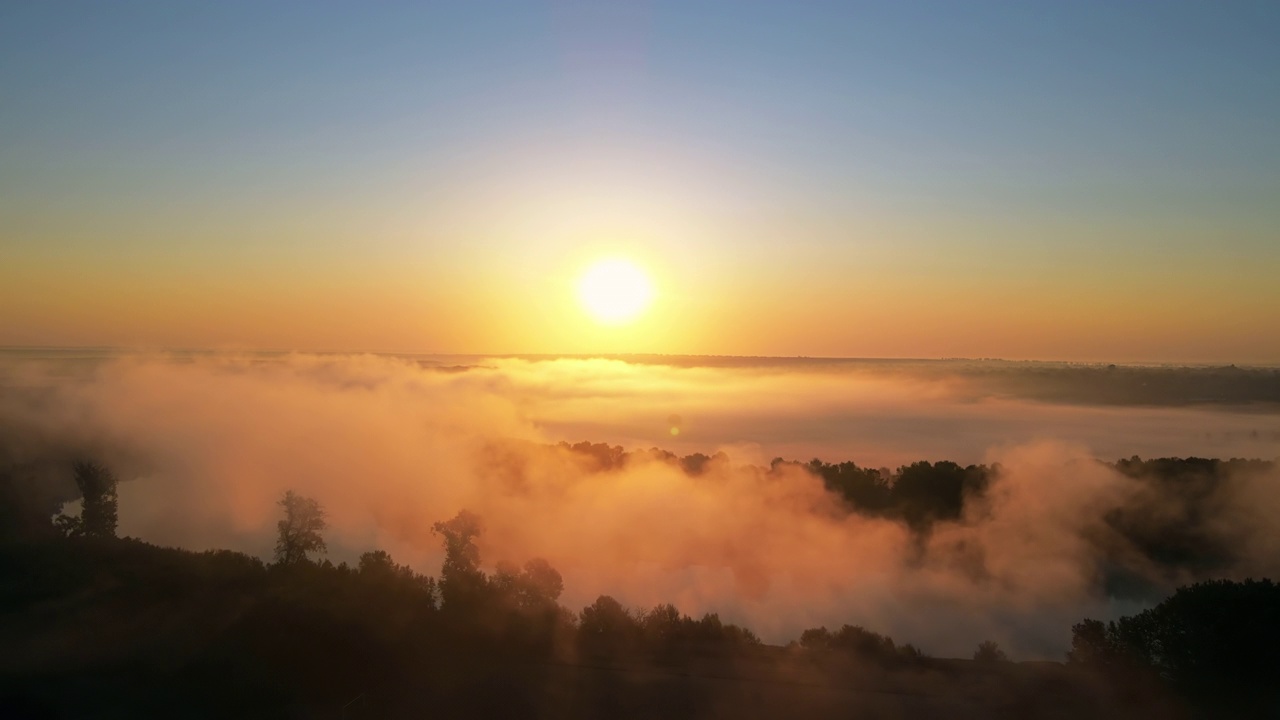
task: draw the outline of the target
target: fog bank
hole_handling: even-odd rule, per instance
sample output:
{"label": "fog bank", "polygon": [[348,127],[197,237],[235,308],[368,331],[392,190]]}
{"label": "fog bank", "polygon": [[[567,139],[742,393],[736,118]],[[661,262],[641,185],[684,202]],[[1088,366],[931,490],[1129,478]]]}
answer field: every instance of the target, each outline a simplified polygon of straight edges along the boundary
{"label": "fog bank", "polygon": [[[67,483],[69,457],[96,456],[120,475],[120,534],[187,548],[225,547],[269,557],[280,495],[288,488],[317,498],[330,513],[330,555],[336,562],[377,547],[425,572],[437,573],[441,554],[429,526],[467,507],[484,518],[484,564],[544,556],[566,577],[565,604],[576,609],[607,593],[634,607],[671,601],[688,613],[714,612],[752,628],[770,643],[794,639],[806,626],[860,624],[940,655],[968,654],[980,639],[995,639],[1021,657],[1058,657],[1079,618],[1132,612],[1134,602],[1109,599],[1101,592],[1099,547],[1124,558],[1127,550],[1101,519],[1144,488],[1094,459],[1134,455],[1280,456],[1280,415],[1218,408],[1108,407],[1044,403],[993,396],[961,378],[744,367],[676,367],[581,359],[540,360],[494,359],[447,371],[405,359],[370,356],[133,356],[87,361],[7,358],[0,368],[0,459],[53,485]],[[774,458],[849,460],[877,468],[928,458],[1001,464],[1002,470],[982,502],[970,504],[961,522],[940,524],[922,538],[897,522],[851,514],[803,467],[768,468]],[[1277,536],[1267,519],[1280,510],[1275,476],[1238,483],[1217,510],[1221,534],[1242,551],[1238,573],[1276,574]],[[583,456],[553,445],[559,441],[591,440],[686,453],[724,451],[728,457],[696,477],[658,458],[601,473]]]}

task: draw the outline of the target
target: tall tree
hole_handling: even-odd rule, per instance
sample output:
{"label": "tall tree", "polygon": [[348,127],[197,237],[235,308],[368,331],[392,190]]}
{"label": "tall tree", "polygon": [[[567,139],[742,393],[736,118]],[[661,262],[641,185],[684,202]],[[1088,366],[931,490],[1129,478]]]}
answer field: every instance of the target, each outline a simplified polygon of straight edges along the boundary
{"label": "tall tree", "polygon": [[55,522],[69,537],[115,538],[118,521],[118,508],[117,479],[109,469],[92,462],[74,462],[73,467],[74,480],[82,496],[82,509],[79,517],[59,516]]}
{"label": "tall tree", "polygon": [[1280,707],[1280,586],[1268,579],[1240,581],[1214,580],[1183,587],[1155,607],[1102,626],[1101,622],[1086,620],[1073,628],[1073,658],[1107,667],[1115,665],[1117,656],[1126,663],[1147,667],[1193,699],[1218,708],[1231,708],[1230,716],[1264,716],[1254,712],[1263,708],[1269,717]]}
{"label": "tall tree", "polygon": [[479,550],[474,541],[481,533],[480,518],[473,513],[463,509],[452,520],[433,523],[433,532],[442,536],[444,540],[445,557],[441,573],[439,585],[443,607],[453,613],[467,607],[475,608],[483,599],[486,588],[486,577],[479,567],[480,559]]}
{"label": "tall tree", "polygon": [[284,511],[284,518],[278,522],[278,538],[275,550],[275,559],[278,564],[289,565],[306,561],[309,552],[325,552],[327,547],[321,534],[327,527],[326,513],[316,500],[299,495],[289,489],[278,503]]}

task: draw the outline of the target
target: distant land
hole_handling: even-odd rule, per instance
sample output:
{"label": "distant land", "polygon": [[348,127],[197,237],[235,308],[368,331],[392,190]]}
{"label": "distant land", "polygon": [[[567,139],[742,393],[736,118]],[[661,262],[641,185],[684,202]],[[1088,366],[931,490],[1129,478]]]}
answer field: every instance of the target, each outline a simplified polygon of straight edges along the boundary
{"label": "distant land", "polygon": [[910,376],[926,381],[962,380],[976,396],[1014,398],[1054,403],[1093,405],[1169,407],[1194,406],[1223,406],[1263,413],[1280,412],[1280,365],[1071,362],[1064,361],[951,358],[856,358],[633,354],[415,354],[196,349],[150,350],[97,347],[0,347],[0,359],[71,361],[98,361],[121,357],[157,355],[172,359],[240,355],[263,359],[298,355],[345,357],[364,354],[412,361],[423,368],[457,371],[484,366],[487,360],[522,360],[530,362],[601,359],[638,365],[686,368],[773,369],[795,372],[815,371],[895,377]]}

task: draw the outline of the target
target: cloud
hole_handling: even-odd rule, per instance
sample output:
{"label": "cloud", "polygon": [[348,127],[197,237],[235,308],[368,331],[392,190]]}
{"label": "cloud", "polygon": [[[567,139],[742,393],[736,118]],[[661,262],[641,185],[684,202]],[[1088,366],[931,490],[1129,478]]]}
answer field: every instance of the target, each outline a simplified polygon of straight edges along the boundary
{"label": "cloud", "polygon": [[[1212,416],[1230,425],[1275,424],[1275,418],[1218,411],[1057,406],[986,396],[960,379],[765,368],[668,367],[609,360],[487,360],[473,367],[444,371],[412,360],[372,356],[133,356],[102,360],[10,361],[0,368],[0,428],[15,441],[0,447],[10,462],[40,468],[58,483],[57,458],[89,454],[110,464],[120,476],[120,533],[193,549],[228,547],[267,557],[271,551],[278,499],[287,488],[317,498],[329,512],[331,556],[344,560],[378,547],[430,574],[438,571],[441,552],[429,526],[465,507],[481,515],[487,528],[480,545],[487,564],[544,556],[565,575],[565,603],[577,608],[606,593],[636,607],[671,601],[689,613],[718,612],[778,643],[816,625],[860,624],[939,654],[964,654],[989,637],[1026,656],[1059,656],[1073,623],[1085,615],[1110,616],[1134,607],[1099,593],[1099,552],[1123,549],[1101,519],[1142,490],[1136,482],[1095,461],[1094,438],[1182,454],[1175,446]],[[924,458],[981,459],[1005,468],[983,502],[970,504],[965,517],[922,538],[895,522],[850,514],[802,467],[768,468],[774,455],[892,464]],[[1217,529],[1249,550],[1251,569],[1268,569],[1262,550],[1277,545],[1263,508],[1277,509],[1275,477],[1234,486]],[[656,457],[603,473],[584,456],[553,445],[560,440],[590,439],[687,452],[727,449],[731,462],[714,462],[698,477]],[[673,413],[684,423],[678,439],[668,432]]]}

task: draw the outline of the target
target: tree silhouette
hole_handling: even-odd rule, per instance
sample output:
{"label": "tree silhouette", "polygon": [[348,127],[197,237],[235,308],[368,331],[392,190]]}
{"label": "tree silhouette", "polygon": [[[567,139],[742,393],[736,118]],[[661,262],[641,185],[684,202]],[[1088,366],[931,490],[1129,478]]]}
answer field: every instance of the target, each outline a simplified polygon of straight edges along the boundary
{"label": "tree silhouette", "polygon": [[972,658],[977,662],[990,663],[1008,662],[1009,658],[996,642],[987,640],[979,644]]}
{"label": "tree silhouette", "polygon": [[653,645],[660,647],[669,646],[680,640],[683,633],[683,625],[689,618],[682,615],[674,605],[668,603],[658,605],[643,615],[640,621],[646,641]]}
{"label": "tree silhouette", "polygon": [[74,480],[82,496],[82,509],[79,517],[61,515],[55,519],[55,525],[70,537],[116,538],[118,515],[117,479],[109,469],[92,462],[74,462],[73,467]]}
{"label": "tree silhouette", "polygon": [[[434,610],[436,606],[436,585],[433,578],[417,573],[410,566],[397,564],[385,550],[375,550],[363,553],[359,558],[354,574],[367,593],[363,602],[367,605],[379,608],[379,612],[385,612],[413,615],[425,609]],[[339,565],[339,572],[345,566]]]}
{"label": "tree silhouette", "polygon": [[831,649],[833,637],[832,633],[824,626],[823,627],[811,628],[802,631],[799,641],[799,645],[807,650],[818,651]]}
{"label": "tree silhouette", "polygon": [[[565,581],[547,562],[535,559],[521,565],[502,563],[488,578],[480,569],[479,518],[465,511],[433,527],[444,539],[452,608],[465,611],[451,616],[437,612],[435,583],[377,549],[362,554],[356,566],[303,562],[309,549],[293,553],[298,566],[271,572],[256,558],[228,551],[198,553],[149,545],[139,540],[72,543],[53,538],[0,545],[0,571],[22,580],[0,591],[5,633],[23,637],[23,624],[48,627],[26,643],[50,636],[51,657],[0,683],[0,717],[14,714],[3,692],[32,678],[40,697],[74,718],[95,707],[126,717],[154,696],[154,674],[121,672],[115,668],[160,668],[178,698],[222,717],[297,712],[296,697],[368,697],[402,703],[414,717],[425,699],[419,678],[445,677],[425,698],[457,716],[576,716],[555,705],[541,713],[540,698],[599,696],[603,703],[580,716],[642,717],[671,708],[713,706],[684,686],[619,681],[613,671],[625,667],[752,682],[757,675],[734,677],[736,669],[776,667],[778,678],[817,677],[844,684],[851,670],[867,682],[950,693],[1006,713],[992,716],[1183,717],[1181,709],[1208,717],[1275,717],[1280,700],[1280,592],[1272,581],[1211,582],[1184,588],[1151,610],[1110,623],[1087,620],[1075,625],[1069,673],[1029,664],[1013,668],[995,642],[983,642],[973,656],[987,681],[975,687],[969,670],[924,658],[918,649],[856,625],[805,630],[797,646],[782,653],[760,648],[755,635],[710,613],[695,620],[668,603],[640,613],[605,595],[576,615],[556,605]],[[310,550],[322,547],[323,511],[315,501],[286,492],[281,554],[309,529]],[[572,686],[540,685],[566,677],[522,670],[534,659],[571,663],[589,672],[569,674]],[[76,628],[99,621],[137,630],[65,640]],[[103,698],[98,673],[116,672],[124,692]],[[663,697],[628,715],[623,699]],[[301,707],[333,716],[340,704]],[[244,665],[251,671],[226,677],[216,670]],[[462,705],[463,692],[493,704]],[[84,606],[69,617],[47,608]],[[152,616],[197,619],[156,624]],[[509,695],[518,699],[511,710],[502,704]],[[595,657],[627,661],[597,664]]]}
{"label": "tree silhouette", "polygon": [[829,464],[815,458],[805,465],[810,472],[821,477],[827,490],[841,497],[852,509],[867,513],[881,513],[889,507],[893,499],[887,479],[877,470],[862,468],[851,462]]}
{"label": "tree silhouette", "polygon": [[275,561],[281,565],[293,565],[306,561],[309,552],[325,552],[327,547],[321,534],[327,527],[326,515],[323,509],[316,500],[299,495],[289,489],[278,503],[284,511],[285,517],[277,523],[278,538],[275,550]]}
{"label": "tree silhouette", "polygon": [[920,461],[900,468],[891,487],[890,492],[894,506],[908,524],[917,529],[923,528],[937,520],[956,520],[963,514],[965,496],[984,493],[990,479],[990,468],[978,465],[964,467],[949,461],[934,463]]}
{"label": "tree silhouette", "polygon": [[[1086,619],[1072,627],[1072,649],[1066,654],[1069,663],[1098,666],[1112,665],[1119,659],[1119,653],[1108,631],[1108,626],[1101,621],[1090,619]],[[1110,632],[1114,634],[1114,629]]]}
{"label": "tree silhouette", "polygon": [[554,607],[564,587],[563,579],[560,573],[545,560],[540,558],[535,558],[526,562],[518,580],[519,605],[527,609],[539,609],[549,607]]}
{"label": "tree silhouette", "polygon": [[589,652],[612,654],[625,652],[636,646],[642,632],[640,624],[634,615],[611,596],[600,596],[593,604],[584,608],[579,615],[579,643]]}
{"label": "tree silhouette", "polygon": [[394,576],[400,570],[388,552],[381,550],[376,550],[363,553],[358,560],[357,570],[362,576],[378,578],[379,579]]}
{"label": "tree silhouette", "polygon": [[804,630],[799,639],[799,645],[804,649],[815,652],[835,652],[862,659],[883,662],[890,662],[904,658],[920,657],[921,653],[913,646],[909,651],[899,650],[891,638],[868,630],[863,627],[845,624],[838,631],[832,632],[825,627],[812,628]]}
{"label": "tree silhouette", "polygon": [[479,568],[480,558],[479,551],[473,540],[481,534],[481,526],[479,516],[462,509],[455,517],[448,521],[434,523],[432,527],[434,533],[441,535],[444,540],[445,557],[442,567],[439,584],[443,608],[451,612],[456,612],[465,608],[476,608],[486,595],[486,577]]}
{"label": "tree silhouette", "polygon": [[[1087,620],[1074,627],[1073,656],[1098,665],[1117,657],[1134,666],[1145,666],[1190,697],[1201,702],[1247,707],[1280,707],[1280,586],[1268,579],[1247,581],[1208,581],[1184,587],[1152,609],[1107,624],[1102,639],[1098,638],[1101,622]],[[1075,653],[1078,646],[1090,648],[1085,652]]]}

